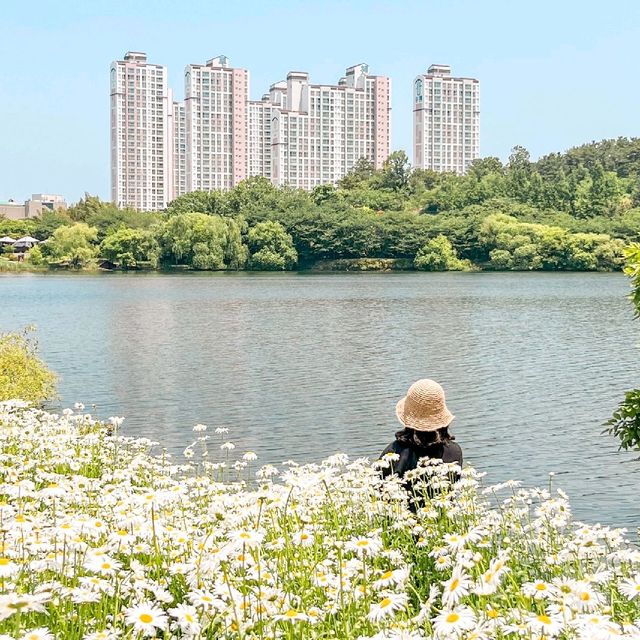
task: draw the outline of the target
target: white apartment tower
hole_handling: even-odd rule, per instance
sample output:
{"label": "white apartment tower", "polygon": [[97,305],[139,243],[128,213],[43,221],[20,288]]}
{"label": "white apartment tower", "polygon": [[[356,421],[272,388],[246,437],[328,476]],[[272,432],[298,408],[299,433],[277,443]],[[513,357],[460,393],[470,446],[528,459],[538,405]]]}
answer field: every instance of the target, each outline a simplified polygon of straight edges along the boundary
{"label": "white apartment tower", "polygon": [[165,67],[148,63],[145,53],[128,52],[121,61],[112,62],[110,73],[111,117],[111,165],[112,201],[120,206],[130,206],[142,210],[157,210],[165,208],[172,196],[170,188],[172,182],[173,168],[171,160],[173,140],[171,136],[170,115],[173,108],[173,100],[167,84],[167,71]]}
{"label": "white apartment tower", "polygon": [[247,118],[249,73],[245,70],[230,67],[227,56],[217,56],[203,65],[189,64],[185,70],[185,100],[187,153],[186,158],[187,191],[200,190],[230,189],[247,176],[247,141],[248,125]]}
{"label": "white apartment tower", "polygon": [[441,172],[465,173],[472,161],[479,157],[479,83],[477,79],[461,77],[452,77],[450,66],[433,64],[429,67],[427,74],[418,76],[414,83],[414,166]]}
{"label": "white apartment tower", "polygon": [[271,179],[274,185],[308,189],[326,183],[335,183],[349,171],[361,157],[368,158],[377,168],[381,167],[389,154],[390,138],[390,78],[370,75],[366,63],[349,67],[337,85],[311,85],[307,72],[289,72],[287,80],[272,85],[269,96],[271,107]]}

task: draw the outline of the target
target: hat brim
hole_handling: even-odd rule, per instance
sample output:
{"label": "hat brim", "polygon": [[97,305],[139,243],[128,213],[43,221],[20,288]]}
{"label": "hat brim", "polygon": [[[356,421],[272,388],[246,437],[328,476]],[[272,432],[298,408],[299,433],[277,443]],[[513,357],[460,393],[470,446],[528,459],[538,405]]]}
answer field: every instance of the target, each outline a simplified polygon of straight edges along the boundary
{"label": "hat brim", "polygon": [[405,411],[405,407],[406,395],[396,404],[396,416],[402,425],[418,431],[435,431],[449,426],[455,417],[446,407],[439,413],[426,417],[421,417],[408,415]]}

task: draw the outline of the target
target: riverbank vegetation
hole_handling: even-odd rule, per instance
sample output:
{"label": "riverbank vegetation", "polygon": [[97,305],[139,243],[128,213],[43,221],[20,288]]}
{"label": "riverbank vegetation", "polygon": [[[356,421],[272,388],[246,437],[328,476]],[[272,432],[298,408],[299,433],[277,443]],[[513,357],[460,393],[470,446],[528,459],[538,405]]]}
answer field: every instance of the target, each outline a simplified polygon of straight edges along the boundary
{"label": "riverbank vegetation", "polygon": [[393,456],[375,464],[338,453],[320,464],[264,466],[255,471],[255,453],[236,450],[223,427],[212,433],[199,424],[181,462],[146,440],[120,436],[120,417],[103,424],[78,409],[55,415],[15,402],[0,404],[0,434],[3,547],[0,562],[0,634],[3,639],[89,640],[144,637],[229,639],[252,638],[328,638],[386,640],[513,638],[640,638],[640,551],[624,540],[624,531],[572,522],[569,501],[561,491],[521,489],[515,481],[482,489],[478,472],[466,467],[459,482],[450,486],[448,465],[427,464],[414,472],[422,506],[412,511],[407,493],[398,480],[381,481],[378,467],[393,464]]}
{"label": "riverbank vegetation", "polygon": [[621,138],[593,143],[531,161],[525,148],[515,147],[506,165],[495,158],[477,159],[464,177],[411,168],[404,152],[394,152],[380,171],[363,159],[336,185],[323,185],[310,192],[272,186],[267,179],[256,177],[245,180],[229,192],[191,192],[172,201],[165,212],[151,213],[119,208],[89,195],[66,211],[45,213],[40,220],[0,221],[0,234],[30,234],[45,241],[30,257],[31,263],[77,268],[104,261],[119,268],[270,269],[308,268],[321,261],[391,260],[422,270],[476,269],[523,270],[609,270],[621,268],[624,244],[640,240],[640,139]]}
{"label": "riverbank vegetation", "polygon": [[[640,450],[640,389],[636,388],[626,392],[625,397],[611,418],[606,424],[606,432],[620,439],[620,448],[628,450]],[[635,319],[640,318],[640,244],[634,243],[625,249],[626,261],[624,270],[631,280],[631,292],[629,297],[635,309]],[[637,349],[637,344],[632,346]]]}
{"label": "riverbank vegetation", "polygon": [[38,356],[35,342],[29,330],[25,330],[22,334],[14,333],[0,334],[0,401],[4,401],[14,398],[19,398],[35,404],[39,404],[52,397],[55,392],[55,376]]}

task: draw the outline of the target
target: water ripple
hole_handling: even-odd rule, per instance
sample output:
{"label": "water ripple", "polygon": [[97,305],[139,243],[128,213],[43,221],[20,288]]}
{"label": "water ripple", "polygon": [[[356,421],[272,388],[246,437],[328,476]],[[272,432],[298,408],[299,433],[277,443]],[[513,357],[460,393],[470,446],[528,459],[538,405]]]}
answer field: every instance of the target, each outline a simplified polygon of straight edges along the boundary
{"label": "water ripple", "polygon": [[125,415],[127,432],[159,440],[176,454],[192,441],[192,424],[226,425],[239,446],[257,451],[262,462],[279,462],[285,459],[317,460],[340,449],[354,455],[377,456],[397,428],[393,408],[412,380],[429,375],[444,383],[455,418],[453,429],[469,461],[487,472],[490,482],[516,477],[528,484],[547,485],[550,471],[558,473],[553,483],[569,492],[578,518],[631,527],[640,526],[640,508],[635,497],[640,468],[635,455],[618,452],[616,442],[601,434],[602,426],[627,388],[638,386],[638,325],[633,324],[625,277],[616,274],[222,274],[64,276],[0,276],[0,328],[7,330],[37,323],[44,357],[61,376],[62,403],[96,404],[98,415]]}

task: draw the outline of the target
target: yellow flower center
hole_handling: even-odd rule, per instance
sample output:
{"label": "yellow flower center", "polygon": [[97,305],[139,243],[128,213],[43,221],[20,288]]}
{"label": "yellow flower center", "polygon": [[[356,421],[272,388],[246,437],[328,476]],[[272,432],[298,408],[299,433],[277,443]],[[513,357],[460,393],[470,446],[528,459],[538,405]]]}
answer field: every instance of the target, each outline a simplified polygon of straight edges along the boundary
{"label": "yellow flower center", "polygon": [[103,564],[102,562],[101,568],[106,570],[112,568],[112,565],[108,562],[104,562]]}
{"label": "yellow flower center", "polygon": [[459,614],[453,612],[448,614],[446,618],[446,622],[452,624],[458,621],[460,618]]}
{"label": "yellow flower center", "polygon": [[0,558],[0,566],[5,566],[9,564],[10,563],[10,559],[6,558],[2,557],[4,558]]}
{"label": "yellow flower center", "polygon": [[380,602],[379,606],[382,608],[385,608],[391,605],[392,601],[390,598],[386,597]]}
{"label": "yellow flower center", "polygon": [[544,591],[548,588],[547,587],[546,585],[542,583],[538,583],[535,588],[539,591]]}
{"label": "yellow flower center", "polygon": [[537,618],[538,621],[546,625],[550,625],[552,621],[550,617],[546,615],[538,615]]}
{"label": "yellow flower center", "polygon": [[454,591],[459,585],[460,583],[459,579],[455,578],[452,582],[449,589],[450,591]]}
{"label": "yellow flower center", "polygon": [[361,540],[357,542],[357,546],[360,547],[365,547],[369,546],[369,541],[365,540]]}
{"label": "yellow flower center", "polygon": [[393,571],[388,571],[381,575],[381,579],[385,580],[391,578],[393,575]]}
{"label": "yellow flower center", "polygon": [[139,615],[139,620],[144,623],[147,624],[151,623],[153,620],[153,616],[147,613],[143,613]]}
{"label": "yellow flower center", "polygon": [[487,611],[487,616],[492,619],[494,619],[498,617],[498,611],[492,608]]}
{"label": "yellow flower center", "polygon": [[291,618],[296,617],[297,613],[297,611],[292,609],[289,609],[285,614],[285,616]]}
{"label": "yellow flower center", "polygon": [[585,602],[590,600],[591,598],[589,593],[587,592],[582,592],[579,597],[580,597],[580,600]]}

